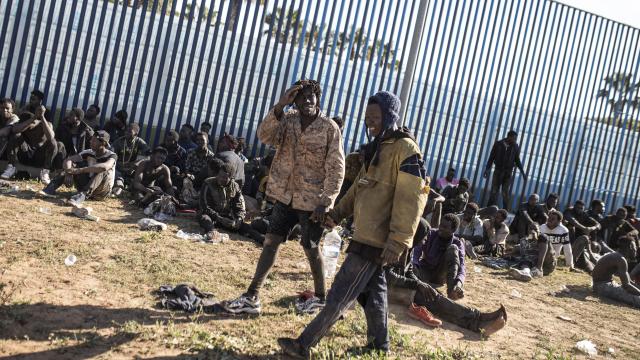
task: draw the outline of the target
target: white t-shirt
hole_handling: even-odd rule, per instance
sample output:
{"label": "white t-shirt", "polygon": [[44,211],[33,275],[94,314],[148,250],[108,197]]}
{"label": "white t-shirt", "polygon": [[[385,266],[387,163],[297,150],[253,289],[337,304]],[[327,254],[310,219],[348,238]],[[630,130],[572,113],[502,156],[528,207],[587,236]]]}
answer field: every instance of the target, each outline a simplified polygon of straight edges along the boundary
{"label": "white t-shirt", "polygon": [[107,149],[106,149],[104,153],[101,157],[97,157],[95,153],[92,149],[88,149],[78,153],[85,161],[89,162],[89,159],[93,159],[95,163],[104,163],[110,159],[114,159],[114,164],[111,168],[107,170],[107,181],[113,186],[115,179],[115,161],[117,161],[117,155],[113,152]]}
{"label": "white t-shirt", "polygon": [[553,228],[555,229],[551,229],[545,224],[539,227],[541,234],[545,234],[551,243],[552,244],[570,244],[569,232],[568,228],[560,223],[557,227]]}

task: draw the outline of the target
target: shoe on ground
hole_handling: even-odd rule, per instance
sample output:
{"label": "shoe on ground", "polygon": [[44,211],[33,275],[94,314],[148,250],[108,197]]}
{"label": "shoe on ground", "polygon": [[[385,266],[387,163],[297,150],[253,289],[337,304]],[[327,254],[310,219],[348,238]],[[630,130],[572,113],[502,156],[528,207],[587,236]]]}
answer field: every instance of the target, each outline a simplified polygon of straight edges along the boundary
{"label": "shoe on ground", "polygon": [[531,281],[532,279],[531,271],[527,268],[523,270],[515,269],[517,268],[513,268],[509,270],[509,275],[516,279],[520,281],[527,282]]}
{"label": "shoe on ground", "polygon": [[42,184],[48,185],[50,182],[50,171],[47,169],[42,169],[40,173],[40,177],[39,177]]}
{"label": "shoe on ground", "polygon": [[315,296],[314,296],[306,300],[303,300],[300,298],[297,300],[295,305],[296,309],[299,314],[314,314],[318,312],[325,307],[325,302]]}
{"label": "shoe on ground", "polygon": [[7,180],[11,179],[15,174],[17,170],[14,165],[10,164],[8,164],[6,168],[2,174],[0,176],[1,179]]}
{"label": "shoe on ground", "polygon": [[430,327],[438,327],[442,325],[442,321],[434,317],[432,313],[427,310],[424,306],[417,306],[416,304],[412,303],[409,308],[408,315],[413,318],[421,322]]}
{"label": "shoe on ground", "polygon": [[86,196],[84,193],[80,192],[75,195],[71,197],[68,201],[69,204],[77,208],[82,207],[82,203],[86,200]]}
{"label": "shoe on ground", "polygon": [[540,278],[544,276],[543,271],[537,268],[533,268],[532,270],[531,268],[531,276],[534,278]]}
{"label": "shoe on ground", "polygon": [[309,354],[296,339],[288,338],[278,338],[277,341],[284,354],[285,354],[296,359],[305,359],[309,358]]}
{"label": "shoe on ground", "polygon": [[223,307],[227,312],[235,314],[247,313],[248,314],[260,314],[261,310],[260,302],[258,298],[254,296],[254,297],[243,295],[238,298],[224,303],[223,302]]}

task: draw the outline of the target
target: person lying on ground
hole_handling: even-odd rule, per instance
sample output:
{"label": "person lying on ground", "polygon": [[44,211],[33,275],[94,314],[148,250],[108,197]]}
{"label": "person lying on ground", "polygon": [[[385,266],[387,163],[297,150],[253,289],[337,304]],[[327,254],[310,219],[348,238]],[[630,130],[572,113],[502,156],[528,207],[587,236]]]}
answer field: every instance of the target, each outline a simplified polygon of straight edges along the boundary
{"label": "person lying on ground", "polygon": [[165,195],[174,196],[175,190],[172,184],[170,170],[164,163],[167,156],[167,150],[159,146],[154,149],[149,159],[141,161],[137,166],[132,179],[132,198],[137,201],[141,207],[145,207],[154,201]]}
{"label": "person lying on ground", "polygon": [[[507,321],[506,309],[501,305],[499,309],[493,312],[486,313],[451,300],[429,285],[430,270],[419,267],[405,266],[402,261],[394,265],[385,267],[385,274],[389,286],[414,290],[416,291],[408,312],[409,316],[431,327],[440,326],[442,322],[438,319],[434,315],[446,321],[472,331],[481,333],[485,336],[489,336],[503,328]],[[428,227],[426,220],[422,219],[414,237],[414,242],[416,246],[426,234]]]}
{"label": "person lying on ground", "polygon": [[0,157],[4,154],[9,138],[12,133],[12,129],[13,125],[18,123],[20,120],[18,116],[15,112],[16,110],[16,104],[12,99],[4,98],[0,100]]}
{"label": "person lying on ground", "polygon": [[469,255],[471,258],[476,259],[480,255],[498,256],[499,254],[504,252],[506,241],[509,234],[509,227],[504,223],[509,213],[504,209],[499,209],[493,217],[483,221],[483,244],[470,248],[471,251]]}
{"label": "person lying on ground", "polygon": [[[309,262],[314,282],[315,296],[309,298],[301,308],[302,312],[312,313],[324,307],[326,292],[324,278],[324,265],[319,245],[323,231],[322,225],[326,213],[332,206],[339,192],[344,174],[344,157],[341,134],[336,124],[320,111],[321,93],[320,84],[313,80],[300,80],[284,93],[258,127],[258,137],[263,143],[277,148],[270,170],[266,196],[275,200],[272,216],[252,281],[246,292],[239,297],[225,304],[225,310],[234,313],[260,313],[259,292],[276,259],[280,247],[288,233],[298,223],[302,228],[302,246]],[[284,111],[285,107],[295,104],[295,110]]]}
{"label": "person lying on ground", "polygon": [[116,165],[116,180],[113,191],[114,195],[119,196],[124,188],[129,186],[139,163],[148,156],[149,150],[147,143],[144,140],[137,136],[140,130],[138,123],[132,123],[127,126],[125,135],[115,140],[112,145],[112,150],[119,156]]}
{"label": "person lying on ground", "polygon": [[104,124],[103,129],[108,132],[113,143],[114,142],[127,134],[127,125],[128,113],[124,110],[119,110],[113,115],[109,121]]}
{"label": "person lying on ground", "polygon": [[469,202],[466,206],[464,212],[461,214],[457,215],[460,221],[460,225],[454,234],[461,239],[465,245],[467,255],[469,256],[471,251],[470,248],[474,246],[482,245],[484,241],[484,233],[483,222],[478,215],[479,208],[477,204],[473,202]]}
{"label": "person lying on ground", "polygon": [[44,118],[44,114],[46,110],[43,105],[36,109],[35,115],[24,111],[21,115],[21,121],[12,125],[11,132],[6,149],[7,153],[8,165],[4,172],[0,177],[7,180],[13,177],[16,172],[16,165],[21,164],[36,167],[41,167],[40,179],[43,184],[48,185],[50,181],[50,172],[56,168],[56,165],[61,168],[61,159],[56,162],[56,158],[65,158],[64,146],[55,140],[55,135],[52,124]]}
{"label": "person lying on ground", "polygon": [[114,184],[115,178],[115,167],[117,155],[109,149],[109,144],[110,136],[106,131],[100,130],[93,134],[90,140],[90,148],[66,158],[63,163],[63,173],[53,178],[52,180],[39,194],[46,197],[50,197],[55,196],[56,190],[64,184],[70,185],[73,184],[78,192],[70,198],[69,203],[74,206],[80,207],[84,200],[88,199],[95,200],[101,200],[107,197],[110,193]]}
{"label": "person lying on ground", "polygon": [[599,225],[601,225],[604,242],[609,248],[622,254],[625,256],[628,262],[635,262],[637,257],[638,239],[638,231],[626,220],[627,216],[627,210],[623,207],[617,209],[615,215],[609,215],[603,218]]}
{"label": "person lying on ground", "polygon": [[242,189],[245,180],[244,165],[244,161],[237,155],[236,150],[238,144],[236,138],[229,134],[225,134],[218,139],[217,150],[215,157],[222,160],[226,163],[230,163],[233,170],[232,177]]}
{"label": "person lying on ground", "polygon": [[539,233],[539,222],[544,216],[542,209],[538,206],[539,198],[538,194],[531,194],[529,197],[527,202],[521,204],[516,213],[514,218],[509,227],[511,233],[516,233],[519,240],[525,238],[531,240],[536,238]]}
{"label": "person lying on ground", "polygon": [[208,136],[205,132],[200,132],[194,136],[198,147],[188,152],[185,164],[184,175],[190,176],[194,181],[194,187],[199,190],[205,179],[209,177],[209,162],[214,159],[215,155],[208,149]]}
{"label": "person lying on ground", "polygon": [[457,186],[449,186],[444,189],[441,194],[445,199],[442,205],[442,215],[449,214],[456,214],[464,211],[465,207],[469,200],[469,195],[468,191],[470,187],[470,183],[468,179],[462,178]]}
{"label": "person lying on ground", "polygon": [[426,200],[428,187],[425,181],[426,172],[419,147],[408,129],[398,129],[400,100],[396,95],[383,91],[369,98],[365,114],[365,122],[371,142],[364,146],[364,165],[352,187],[326,218],[326,225],[331,228],[350,215],[354,215],[355,232],[347,250],[347,256],[334,280],[325,306],[296,339],[282,338],[277,340],[285,354],[299,358],[308,356],[310,349],[316,345],[357,299],[363,305],[367,323],[367,346],[374,351],[385,352],[389,351],[387,284],[383,266],[398,262],[402,253],[408,250],[412,243]]}
{"label": "person lying on ground", "polygon": [[200,203],[198,211],[198,222],[210,239],[215,237],[216,228],[221,228],[236,232],[248,232],[247,225],[243,222],[246,214],[244,199],[240,187],[232,178],[234,171],[233,166],[218,159],[212,160],[217,168],[216,175],[205,180],[200,193]]}
{"label": "person lying on ground", "polygon": [[[640,266],[636,266],[630,275],[628,272],[628,264],[624,256],[617,252],[611,252],[601,257],[596,264],[592,274],[592,287],[594,292],[599,296],[615,300],[627,304],[636,308],[640,308],[640,289],[631,282],[631,276],[636,277],[640,272]],[[617,275],[622,283],[621,286],[613,282],[613,275]]]}
{"label": "person lying on ground", "polygon": [[464,293],[463,288],[466,275],[465,266],[465,248],[464,244],[458,237],[454,235],[459,226],[459,221],[458,217],[452,214],[446,214],[441,219],[438,229],[433,229],[427,232],[425,237],[418,247],[414,248],[412,259],[414,266],[422,268],[429,274],[429,278],[424,280],[440,286],[446,284],[447,288],[447,296],[454,301],[464,297]]}
{"label": "person lying on ground", "polygon": [[84,121],[90,128],[94,131],[100,130],[100,120],[98,117],[101,111],[101,110],[98,104],[93,104],[89,106],[85,112]]}
{"label": "person lying on ground", "polygon": [[436,181],[434,189],[438,192],[441,193],[446,188],[450,186],[453,187],[457,186],[459,183],[459,179],[455,178],[456,172],[455,167],[454,169],[453,167],[448,169],[446,176],[440,178]]}
{"label": "person lying on ground", "polygon": [[58,126],[55,132],[55,138],[64,145],[67,156],[76,154],[90,148],[90,142],[94,132],[93,129],[83,122],[84,116],[84,112],[78,108],[72,108],[67,114],[67,115]]}
{"label": "person lying on ground", "polygon": [[536,220],[540,226],[546,223],[548,214],[552,210],[556,210],[559,198],[559,195],[555,193],[551,193],[547,195],[544,203],[538,205],[538,213],[540,214]]}

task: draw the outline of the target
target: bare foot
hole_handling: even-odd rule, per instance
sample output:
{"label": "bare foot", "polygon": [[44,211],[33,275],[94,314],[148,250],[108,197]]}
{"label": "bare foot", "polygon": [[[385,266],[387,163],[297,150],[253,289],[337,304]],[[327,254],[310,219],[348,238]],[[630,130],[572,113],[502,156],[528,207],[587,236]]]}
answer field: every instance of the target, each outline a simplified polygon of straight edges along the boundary
{"label": "bare foot", "polygon": [[506,323],[506,319],[501,316],[500,317],[492,321],[486,323],[482,326],[481,327],[481,332],[483,337],[488,337],[505,327]]}

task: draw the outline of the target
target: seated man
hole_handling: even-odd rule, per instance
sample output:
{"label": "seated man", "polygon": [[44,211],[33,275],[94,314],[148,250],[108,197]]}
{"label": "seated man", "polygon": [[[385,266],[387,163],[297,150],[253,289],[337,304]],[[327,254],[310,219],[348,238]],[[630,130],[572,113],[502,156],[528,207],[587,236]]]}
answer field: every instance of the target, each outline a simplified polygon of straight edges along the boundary
{"label": "seated man", "polygon": [[583,201],[577,200],[573,206],[565,210],[564,217],[572,242],[573,263],[577,267],[591,273],[595,264],[587,254],[586,247],[589,246],[591,250],[596,250],[597,254],[607,245],[602,244],[599,237],[596,236],[601,227],[598,221],[590,216],[585,210],[585,205]]}
{"label": "seated man", "polygon": [[448,171],[446,176],[438,179],[437,180],[434,188],[435,188],[436,191],[441,193],[444,189],[450,186],[453,187],[457,186],[459,183],[459,179],[455,178],[456,171],[454,168],[450,168]]}
{"label": "seated man", "polygon": [[2,156],[8,143],[9,137],[12,133],[12,127],[20,121],[19,117],[15,114],[16,108],[15,102],[11,99],[7,98],[2,98],[4,99],[0,99],[0,156]]}
{"label": "seated man", "polygon": [[183,124],[180,129],[179,134],[179,139],[178,144],[182,147],[189,153],[193,149],[197,148],[197,144],[193,141],[194,133],[194,129],[192,125],[188,124]]}
{"label": "seated man", "polygon": [[627,216],[626,220],[637,230],[640,231],[640,220],[636,216],[636,207],[632,205],[625,205],[624,207],[627,211]]}
{"label": "seated man", "polygon": [[517,211],[513,220],[510,226],[510,233],[517,233],[519,239],[526,238],[530,240],[536,238],[539,233],[539,225],[538,220],[543,216],[542,209],[538,207],[539,197],[537,194],[531,194],[527,202],[521,204]]}
{"label": "seated man", "polygon": [[63,165],[64,173],[54,178],[49,185],[39,192],[40,195],[47,197],[55,196],[56,190],[64,184],[74,184],[78,192],[68,202],[78,208],[85,199],[101,200],[108,196],[111,191],[114,184],[115,176],[115,167],[117,155],[108,149],[110,136],[106,131],[101,130],[94,133],[90,140],[90,148],[79,153],[70,156],[65,159]]}
{"label": "seated man", "polygon": [[[28,102],[18,111],[16,113],[20,116],[25,113],[35,114],[37,109],[44,105],[44,99],[45,95],[42,91],[35,89],[30,93],[30,97]],[[51,112],[46,108],[43,116],[49,123],[53,123],[53,118]]]}
{"label": "seated man", "polygon": [[473,202],[469,202],[465,208],[464,212],[458,216],[460,223],[459,229],[454,234],[464,242],[467,255],[471,257],[471,247],[481,245],[484,241],[484,236],[483,223],[478,215],[479,208],[477,204]]}
{"label": "seated man", "polygon": [[127,125],[128,113],[124,110],[118,110],[108,122],[104,124],[103,130],[108,132],[113,142],[117,140],[126,135],[127,129]]}
{"label": "seated man", "polygon": [[246,139],[242,137],[238,137],[237,139],[236,137],[237,143],[237,145],[235,151],[242,161],[246,164],[250,161],[249,160],[244,154],[245,149],[246,151]]}
{"label": "seated man", "polygon": [[232,165],[219,159],[214,159],[217,175],[206,179],[202,187],[200,195],[200,204],[198,212],[198,222],[210,239],[215,238],[215,230],[217,226],[228,230],[246,232],[248,225],[244,224],[245,210],[244,198],[241,192],[240,186],[236,182],[231,180],[234,170]]}
{"label": "seated man", "polygon": [[236,153],[236,149],[238,145],[237,141],[232,135],[224,134],[219,140],[217,146],[217,152],[214,157],[222,160],[226,163],[230,163],[233,171],[232,178],[240,185],[240,189],[242,189],[245,180],[244,167],[244,162]]}
{"label": "seated man", "polygon": [[167,195],[174,196],[174,189],[172,185],[170,171],[164,163],[167,156],[167,150],[161,147],[156,147],[148,160],[144,160],[139,163],[135,171],[132,181],[132,194],[134,199],[138,201],[139,205],[145,207],[162,196]]}
{"label": "seated man", "polygon": [[100,120],[98,117],[101,111],[101,110],[98,104],[91,104],[85,112],[84,121],[92,130],[96,131],[100,129]]}
{"label": "seated man", "polygon": [[[637,265],[629,275],[628,271],[628,265],[624,256],[617,252],[611,252],[601,257],[596,264],[592,273],[593,291],[600,296],[615,300],[627,304],[636,308],[640,308],[640,289],[630,281],[635,278],[640,274],[640,265]],[[617,275],[622,282],[622,286],[618,285],[613,282],[613,275]]]}
{"label": "seated man", "polygon": [[360,151],[353,152],[349,154],[345,157],[345,174],[339,195],[338,196],[336,202],[338,202],[347,192],[352,185],[354,181],[361,169],[364,161],[363,153],[359,150]]}
{"label": "seated man", "polygon": [[[546,234],[541,232],[537,239],[531,242],[526,241],[520,243],[520,251],[522,255],[522,260],[515,266],[510,269],[509,274],[516,279],[520,281],[531,281],[533,277],[540,277],[549,275],[556,269],[556,256],[551,242],[549,238]],[[548,218],[547,223],[550,225],[547,227],[555,229],[560,222],[560,213],[553,211]]]}
{"label": "seated man", "polygon": [[609,248],[622,254],[626,258],[628,262],[635,262],[637,258],[637,250],[638,246],[637,242],[638,236],[638,231],[630,223],[626,221],[627,214],[626,208],[622,207],[616,210],[616,214],[607,216],[600,222],[602,229],[604,242]]}
{"label": "seated man", "polygon": [[443,215],[451,213],[456,214],[462,212],[469,200],[469,196],[468,191],[470,187],[470,183],[468,179],[462,178],[457,186],[450,186],[444,189],[441,194],[445,199],[442,205],[442,213]]}
{"label": "seated man", "polygon": [[185,149],[178,144],[179,136],[175,130],[171,130],[165,134],[164,144],[160,145],[167,150],[168,154],[164,164],[168,166],[171,172],[172,183],[178,190],[182,189],[183,178],[181,175],[185,166],[187,154]]}
{"label": "seated man", "polygon": [[[16,171],[15,165],[19,163],[35,167],[41,167],[40,179],[43,184],[48,185],[50,181],[50,172],[54,167],[54,160],[63,146],[56,141],[52,124],[46,120],[44,115],[46,110],[44,106],[39,106],[34,114],[26,112],[21,115],[21,121],[13,125],[11,131],[12,131],[6,149],[9,164],[0,178],[5,179],[10,179],[15,175]],[[63,157],[63,150],[60,155]]]}
{"label": "seated man", "polygon": [[124,188],[128,185],[136,170],[139,162],[148,155],[148,145],[144,140],[137,136],[141,127],[136,123],[132,123],[128,125],[126,135],[115,140],[112,146],[112,150],[117,154],[118,158],[116,165],[116,182],[114,188],[114,195],[118,196]]}
{"label": "seated man", "polygon": [[546,198],[544,204],[538,204],[538,212],[542,214],[537,219],[533,219],[540,225],[546,224],[548,214],[552,210],[556,210],[559,198],[559,195],[555,193],[550,193]]}
{"label": "seated man", "polygon": [[423,281],[439,285],[447,284],[447,296],[454,301],[464,297],[463,285],[465,278],[465,248],[463,243],[458,237],[454,235],[459,226],[459,220],[454,214],[446,214],[441,219],[438,230],[433,229],[425,233],[425,237],[413,251],[413,265],[422,272],[418,275]]}
{"label": "seated man", "polygon": [[604,214],[605,204],[602,200],[598,199],[595,199],[590,203],[590,207],[587,213],[589,216],[595,219],[599,222],[603,220],[604,218]]}
{"label": "seated man", "polygon": [[208,135],[203,132],[199,132],[196,136],[197,148],[189,151],[185,162],[185,168],[183,172],[187,175],[191,175],[195,178],[194,185],[198,190],[205,179],[209,177],[208,168],[209,161],[213,159],[216,156],[208,149]]}
{"label": "seated man", "polygon": [[549,212],[547,223],[540,226],[540,233],[544,235],[548,240],[553,248],[555,258],[559,257],[561,252],[564,253],[566,263],[571,271],[575,271],[574,264],[574,260],[572,252],[572,247],[569,235],[569,229],[562,224],[563,216],[559,211],[553,210]]}
{"label": "seated man", "polygon": [[[442,322],[434,317],[431,313],[447,321],[475,332],[480,332],[485,336],[489,336],[504,327],[507,321],[506,309],[502,306],[496,311],[489,313],[485,313],[473,308],[452,301],[433,288],[428,283],[428,271],[424,271],[419,267],[409,268],[405,271],[405,265],[401,262],[394,265],[385,267],[385,274],[389,285],[401,288],[416,290],[413,303],[409,308],[409,316],[422,322],[431,327],[440,326]],[[414,237],[414,244],[418,245],[428,231],[428,225],[423,218],[419,224]]]}
{"label": "seated man", "polygon": [[90,148],[90,142],[93,135],[93,129],[83,122],[84,116],[84,112],[78,108],[74,108],[68,112],[67,115],[58,126],[55,132],[55,138],[63,144],[64,144],[67,155],[74,155]]}
{"label": "seated man", "polygon": [[497,256],[499,252],[503,253],[505,248],[506,240],[509,234],[509,227],[504,223],[509,213],[504,209],[499,209],[493,217],[483,221],[484,239],[484,244],[471,249],[474,250],[470,256],[475,257],[479,254]]}

